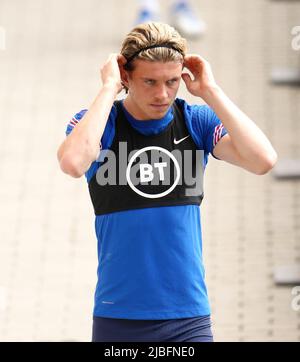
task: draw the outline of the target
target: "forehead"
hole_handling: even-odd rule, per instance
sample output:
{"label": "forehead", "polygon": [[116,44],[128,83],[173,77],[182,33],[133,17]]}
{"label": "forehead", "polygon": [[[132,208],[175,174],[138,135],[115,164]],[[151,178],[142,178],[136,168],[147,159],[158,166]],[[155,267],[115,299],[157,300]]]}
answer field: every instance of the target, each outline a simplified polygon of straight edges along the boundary
{"label": "forehead", "polygon": [[138,77],[151,78],[168,78],[177,77],[181,75],[183,66],[181,62],[170,61],[170,62],[153,61],[141,60],[139,59],[135,61],[135,67],[133,72],[134,76]]}

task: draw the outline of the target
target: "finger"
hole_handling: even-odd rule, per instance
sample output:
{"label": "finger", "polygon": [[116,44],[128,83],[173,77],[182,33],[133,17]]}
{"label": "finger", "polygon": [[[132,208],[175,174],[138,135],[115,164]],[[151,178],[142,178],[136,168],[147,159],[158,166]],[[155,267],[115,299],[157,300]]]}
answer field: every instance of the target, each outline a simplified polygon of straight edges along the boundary
{"label": "finger", "polygon": [[205,68],[205,64],[203,63],[198,59],[198,60],[194,61],[196,60],[190,61],[190,62],[186,64],[186,67],[191,73],[195,78],[199,77],[200,73],[201,75],[202,73]]}
{"label": "finger", "polygon": [[117,54],[115,53],[111,53],[108,58],[108,61],[110,61],[114,59],[117,59]]}
{"label": "finger", "polygon": [[187,86],[192,82],[191,76],[187,73],[182,73],[182,78]]}
{"label": "finger", "polygon": [[184,58],[184,62],[189,63],[193,61],[197,60],[198,56],[193,54],[187,54]]}
{"label": "finger", "polygon": [[199,67],[199,59],[198,61],[195,57],[189,56],[189,57],[184,59],[184,66],[189,70],[193,72],[195,69]]}
{"label": "finger", "polygon": [[198,54],[187,54],[184,58],[184,60],[190,61],[193,60],[197,60],[203,62],[207,61],[206,59]]}
{"label": "finger", "polygon": [[109,64],[113,61],[114,57],[114,54],[109,54],[109,55],[106,60],[107,61],[103,62],[103,67]]}
{"label": "finger", "polygon": [[184,66],[191,70],[198,70],[202,68],[207,62],[204,58],[198,55],[189,55],[184,58]]}

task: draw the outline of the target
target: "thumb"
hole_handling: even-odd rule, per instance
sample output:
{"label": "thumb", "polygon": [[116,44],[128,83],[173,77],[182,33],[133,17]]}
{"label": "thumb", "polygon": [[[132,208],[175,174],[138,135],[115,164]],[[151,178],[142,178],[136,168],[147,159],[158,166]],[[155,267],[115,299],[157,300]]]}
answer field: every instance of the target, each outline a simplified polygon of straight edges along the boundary
{"label": "thumb", "polygon": [[182,78],[184,81],[187,87],[189,86],[192,81],[191,76],[187,73],[182,73]]}

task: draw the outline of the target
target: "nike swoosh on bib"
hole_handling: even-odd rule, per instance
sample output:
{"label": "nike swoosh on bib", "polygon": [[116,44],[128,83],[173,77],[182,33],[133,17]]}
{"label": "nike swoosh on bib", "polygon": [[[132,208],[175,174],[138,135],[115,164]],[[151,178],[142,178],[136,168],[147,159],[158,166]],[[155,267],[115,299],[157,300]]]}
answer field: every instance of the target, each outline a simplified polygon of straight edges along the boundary
{"label": "nike swoosh on bib", "polygon": [[178,144],[185,140],[187,138],[191,136],[189,135],[179,140],[174,139],[174,144]]}

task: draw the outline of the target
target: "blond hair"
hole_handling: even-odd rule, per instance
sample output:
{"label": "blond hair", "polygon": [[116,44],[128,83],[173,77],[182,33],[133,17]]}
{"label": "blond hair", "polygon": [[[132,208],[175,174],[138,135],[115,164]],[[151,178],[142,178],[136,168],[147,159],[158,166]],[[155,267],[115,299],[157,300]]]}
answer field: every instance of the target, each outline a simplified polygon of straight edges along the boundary
{"label": "blond hair", "polygon": [[[122,44],[121,53],[126,59],[135,58],[131,60],[140,59],[151,61],[160,61],[164,62],[173,61],[178,61],[183,62],[183,59],[187,51],[187,45],[186,41],[174,28],[167,24],[156,22],[149,22],[138,25],[127,35]],[[130,71],[134,69],[134,66],[131,61],[125,64],[125,69]],[[158,47],[153,48],[140,51],[140,50],[150,46],[156,46]],[[167,44],[169,47],[163,46]],[[163,47],[159,47],[160,44]]]}

